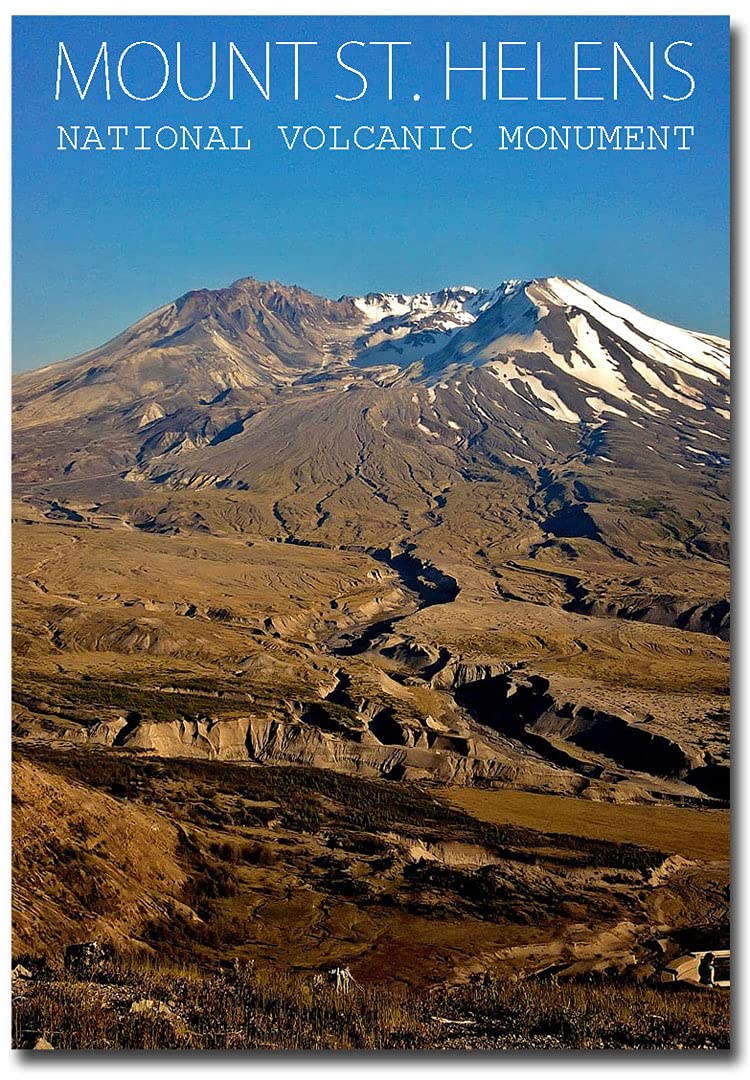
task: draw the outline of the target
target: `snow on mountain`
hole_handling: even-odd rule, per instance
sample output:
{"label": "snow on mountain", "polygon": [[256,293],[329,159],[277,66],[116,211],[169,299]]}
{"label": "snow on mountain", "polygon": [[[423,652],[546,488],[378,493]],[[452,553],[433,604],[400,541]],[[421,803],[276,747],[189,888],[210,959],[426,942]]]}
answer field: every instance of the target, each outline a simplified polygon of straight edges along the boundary
{"label": "snow on mountain", "polygon": [[687,409],[697,413],[711,410],[728,419],[730,354],[729,342],[716,337],[685,330],[647,316],[626,304],[606,297],[579,281],[553,278],[507,284],[495,291],[490,302],[483,302],[471,322],[418,358],[419,342],[403,357],[415,379],[435,382],[457,367],[468,365],[490,371],[510,394],[522,394],[537,402],[555,419],[576,424],[589,412],[615,414],[634,411],[654,416]]}
{"label": "snow on mountain", "polygon": [[369,293],[364,296],[351,298],[370,324],[378,324],[388,320],[406,320],[414,325],[442,314],[447,321],[465,325],[470,324],[482,310],[496,301],[511,283],[505,283],[496,290],[479,289],[469,285],[447,287],[434,292],[425,292],[411,295],[382,293]]}
{"label": "snow on mountain", "polygon": [[548,290],[552,303],[562,303],[588,312],[605,326],[640,351],[645,351],[654,361],[666,364],[696,377],[713,381],[707,370],[728,379],[730,365],[729,342],[725,339],[688,331],[648,316],[629,305],[605,296],[579,281],[571,281],[559,278],[550,278],[540,286],[540,291]]}
{"label": "snow on mountain", "polygon": [[447,287],[437,291],[411,295],[380,293],[374,293],[352,298],[352,302],[365,318],[367,326],[360,343],[359,363],[369,365],[397,363],[401,366],[426,357],[444,346],[457,331],[472,324],[480,314],[516,288],[517,282],[505,282],[493,290],[480,289],[467,285]]}
{"label": "snow on mountain", "polygon": [[[598,292],[579,281],[554,277],[530,281],[506,281],[491,290],[460,286],[412,295],[381,293],[330,300],[298,288],[243,279],[224,290],[191,292],[142,320],[105,345],[78,358],[18,377],[14,387],[15,427],[30,431],[29,461],[38,453],[36,431],[86,420],[86,439],[96,438],[105,462],[112,458],[112,432],[137,446],[139,469],[163,470],[167,460],[195,458],[195,476],[238,476],[236,454],[249,446],[266,461],[288,454],[290,441],[300,440],[300,454],[309,456],[310,438],[327,439],[331,407],[339,418],[349,415],[358,455],[364,442],[414,438],[453,454],[485,442],[496,459],[541,465],[555,454],[570,455],[592,432],[606,428],[610,446],[595,444],[604,461],[667,458],[683,470],[697,463],[723,468],[728,460],[729,341],[672,326]],[[70,434],[60,434],[59,459],[66,468]],[[117,460],[129,464],[132,450],[126,449]]]}

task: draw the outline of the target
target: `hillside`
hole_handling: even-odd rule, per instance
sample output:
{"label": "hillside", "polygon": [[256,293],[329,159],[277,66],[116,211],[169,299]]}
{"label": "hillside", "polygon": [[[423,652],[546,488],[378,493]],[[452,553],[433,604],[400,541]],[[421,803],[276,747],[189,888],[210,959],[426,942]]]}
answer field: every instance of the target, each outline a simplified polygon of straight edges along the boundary
{"label": "hillside", "polygon": [[681,949],[720,947],[728,935],[729,657],[729,343],[668,325],[577,282],[556,278],[329,300],[300,288],[246,278],[223,290],[192,292],[152,313],[99,349],[17,378],[14,384],[14,672],[16,936],[17,950],[58,956],[66,943],[95,936],[158,962],[195,962],[210,971],[236,957],[293,974],[350,965],[359,983],[427,988],[490,973],[653,979]]}

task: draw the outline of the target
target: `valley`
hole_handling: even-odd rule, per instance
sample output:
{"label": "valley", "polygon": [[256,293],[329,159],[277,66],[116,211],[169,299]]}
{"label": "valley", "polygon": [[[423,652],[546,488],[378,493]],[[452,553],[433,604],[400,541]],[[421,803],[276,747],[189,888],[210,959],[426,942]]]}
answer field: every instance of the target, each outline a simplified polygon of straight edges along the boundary
{"label": "valley", "polygon": [[296,287],[245,279],[222,291],[197,290],[147,316],[99,350],[16,378],[14,389],[14,954],[59,956],[69,942],[101,938],[126,955],[215,970],[235,959],[307,978],[333,967],[349,967],[359,984],[419,994],[487,978],[601,978],[652,983],[681,950],[729,946],[729,343],[666,325],[578,282],[552,278],[479,290],[464,285],[412,297],[383,293],[329,300]]}

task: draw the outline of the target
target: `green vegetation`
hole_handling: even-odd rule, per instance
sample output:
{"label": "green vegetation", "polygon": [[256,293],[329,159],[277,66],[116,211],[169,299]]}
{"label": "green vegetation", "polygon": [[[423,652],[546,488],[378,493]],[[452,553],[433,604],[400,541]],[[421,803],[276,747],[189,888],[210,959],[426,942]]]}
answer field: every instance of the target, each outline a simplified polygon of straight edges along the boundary
{"label": "green vegetation", "polygon": [[618,843],[627,842],[651,846],[692,859],[729,858],[730,822],[729,811],[700,809],[670,805],[608,803],[565,796],[504,789],[496,790],[464,787],[450,789],[444,796],[451,804],[483,820],[497,824],[511,823],[543,831],[553,828],[561,829],[570,834],[593,837]]}
{"label": "green vegetation", "polygon": [[[54,733],[53,716],[88,727],[94,720],[120,717],[162,723],[188,719],[213,718],[236,714],[247,715],[249,710],[275,709],[279,704],[275,699],[265,698],[254,689],[252,699],[242,686],[206,678],[176,679],[166,686],[135,685],[122,678],[98,678],[87,675],[77,678],[60,675],[36,675],[32,677],[18,675],[14,680],[13,701],[40,716],[42,725]],[[308,701],[304,687],[300,684],[299,695],[303,721],[319,729],[342,733],[359,730],[351,708],[327,701],[322,705],[319,698]]]}

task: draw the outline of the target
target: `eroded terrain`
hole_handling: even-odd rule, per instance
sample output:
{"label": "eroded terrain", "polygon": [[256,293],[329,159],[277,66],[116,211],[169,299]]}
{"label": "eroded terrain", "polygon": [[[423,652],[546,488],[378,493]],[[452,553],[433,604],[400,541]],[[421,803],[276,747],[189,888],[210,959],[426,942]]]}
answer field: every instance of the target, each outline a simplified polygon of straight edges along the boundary
{"label": "eroded terrain", "polygon": [[18,952],[59,952],[71,939],[106,938],[126,950],[215,964],[235,957],[307,972],[343,964],[364,984],[391,983],[423,989],[482,973],[653,976],[681,949],[723,947],[728,942],[729,646],[727,343],[653,322],[575,283],[512,283],[492,295],[452,290],[431,297],[325,300],[282,286],[243,282],[219,293],[190,294],[83,358],[23,376],[16,385],[14,538],[15,944]]}

